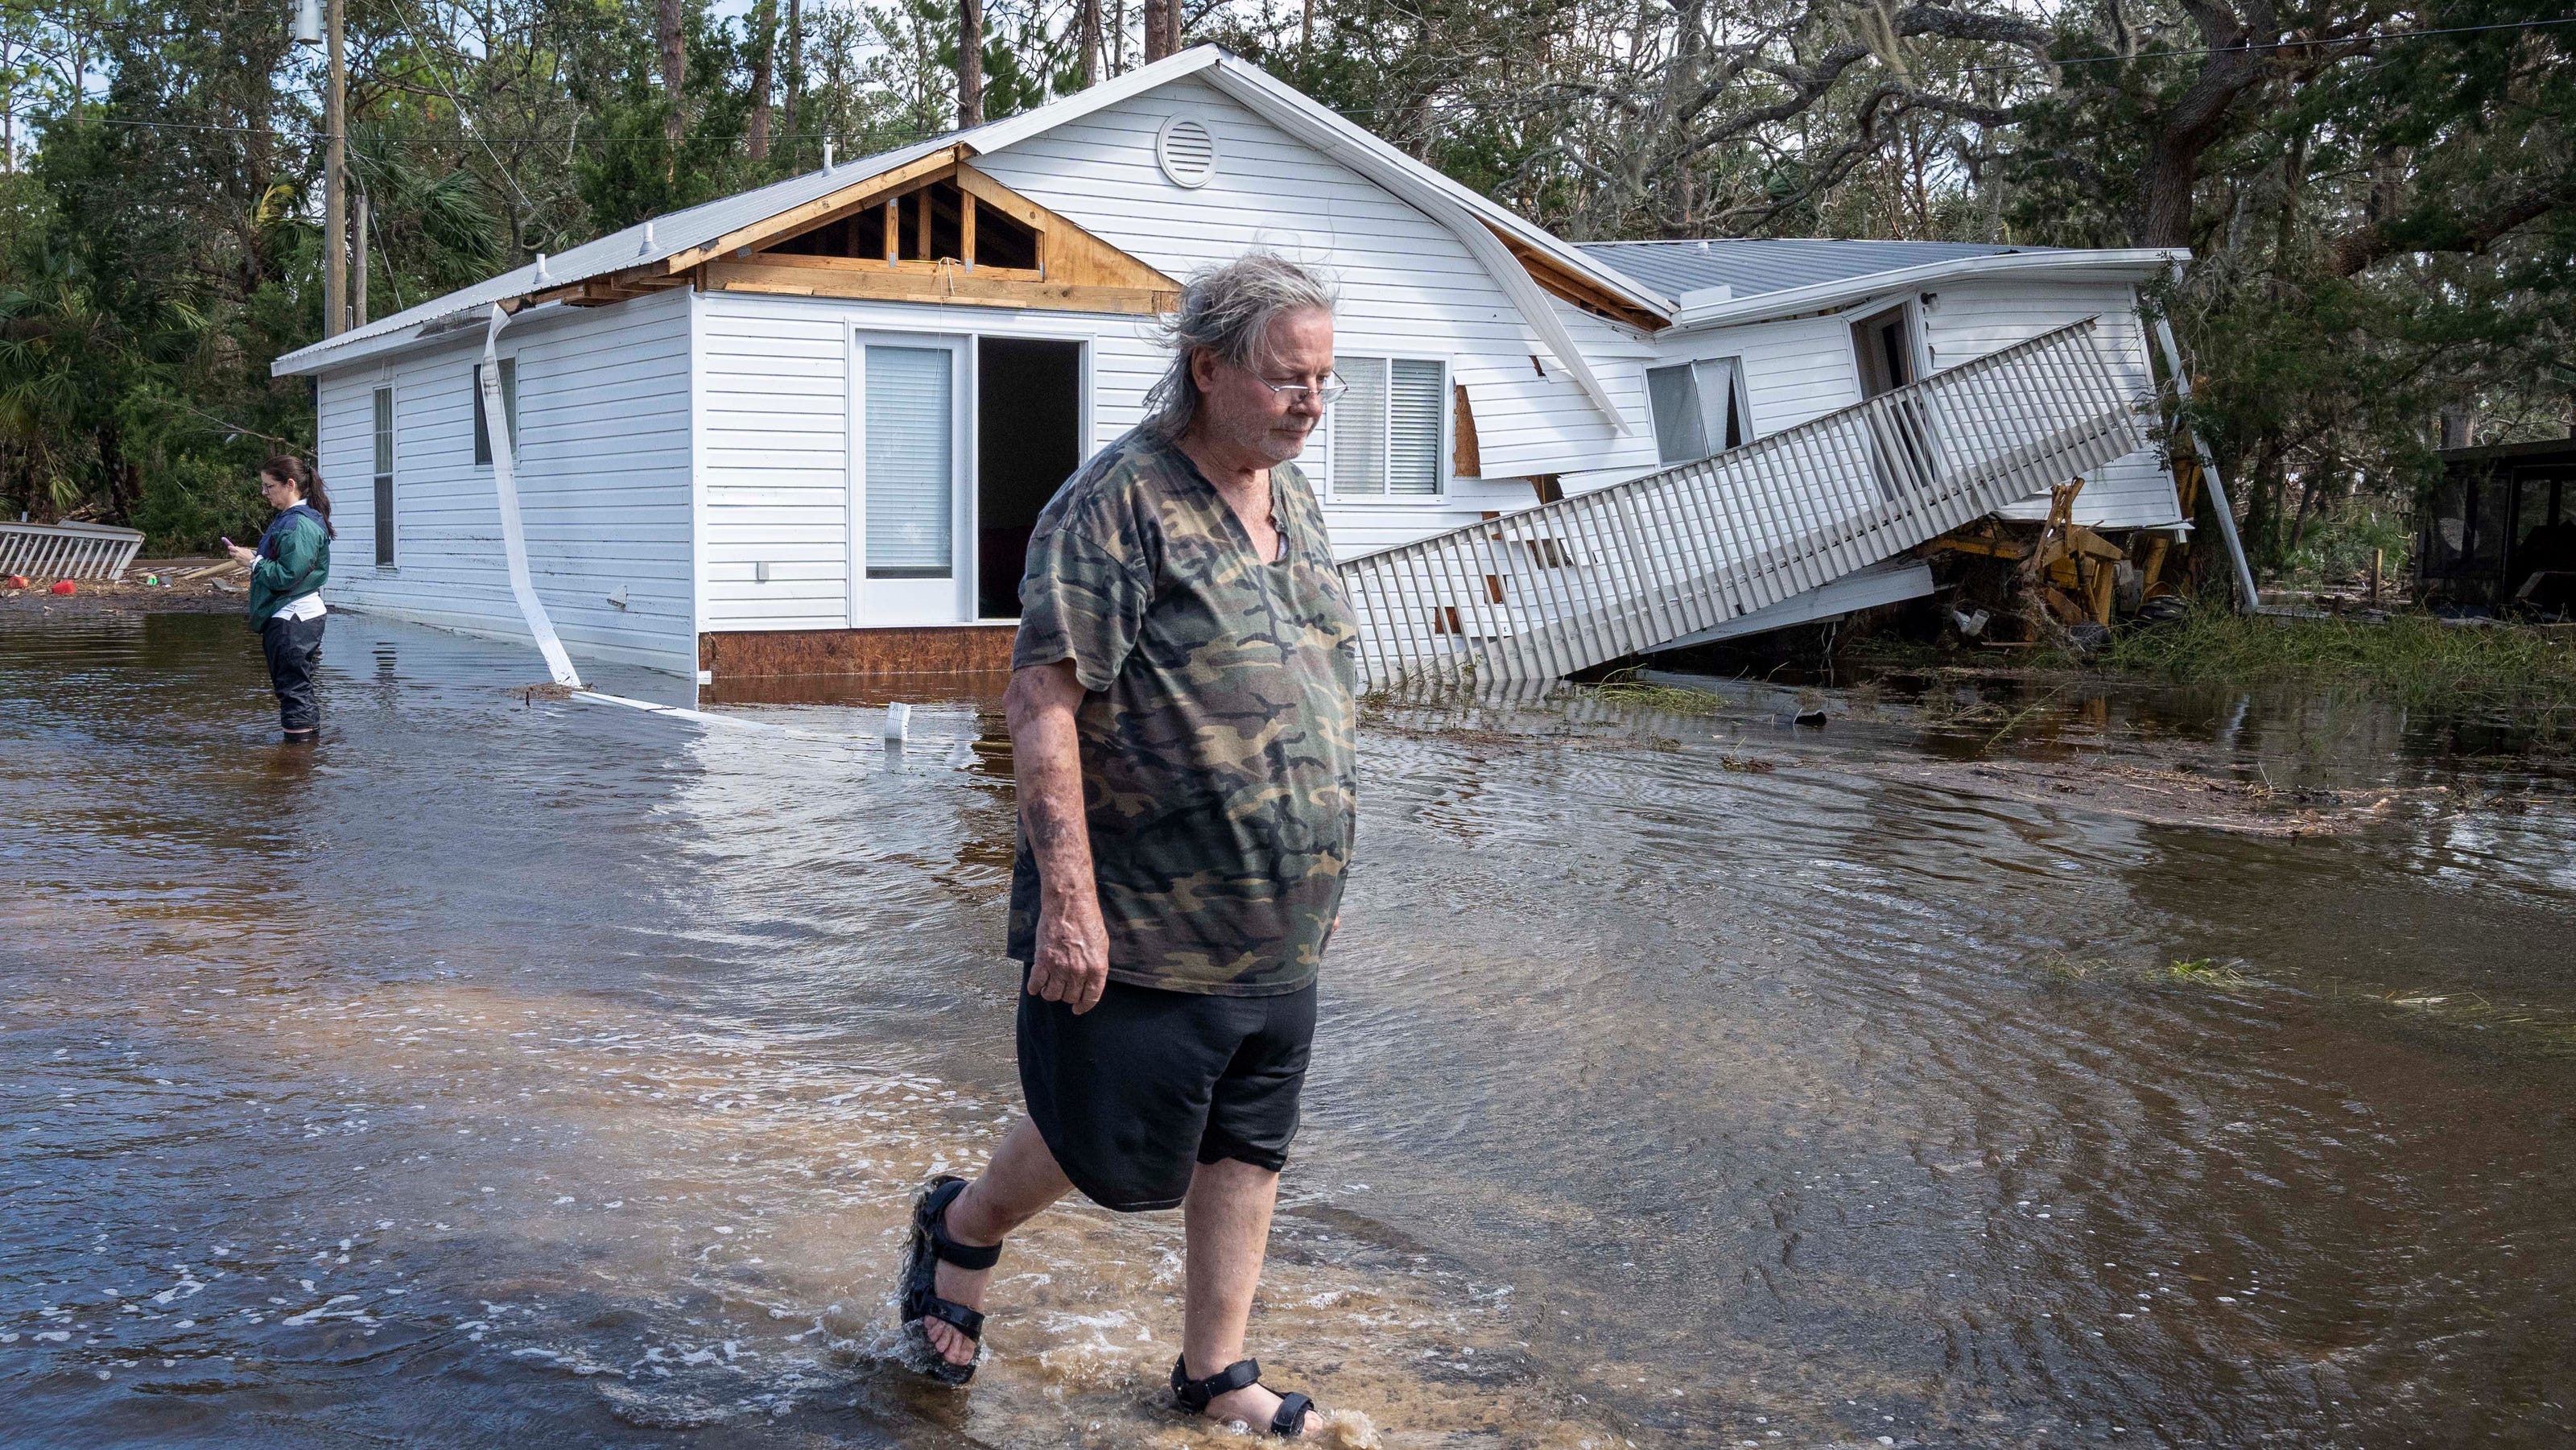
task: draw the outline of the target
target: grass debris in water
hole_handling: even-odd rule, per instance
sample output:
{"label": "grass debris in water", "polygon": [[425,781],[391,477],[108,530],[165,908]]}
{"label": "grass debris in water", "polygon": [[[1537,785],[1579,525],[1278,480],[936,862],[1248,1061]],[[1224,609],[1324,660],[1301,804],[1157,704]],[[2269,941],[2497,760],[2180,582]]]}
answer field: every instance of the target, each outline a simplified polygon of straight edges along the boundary
{"label": "grass debris in water", "polygon": [[2426,614],[2400,614],[2378,621],[2243,616],[2219,606],[2203,606],[2169,626],[2123,632],[2095,663],[2107,670],[2147,674],[2181,682],[2348,681],[2386,688],[2411,703],[2454,703],[2564,716],[2576,711],[2576,634],[2513,624],[2455,625]]}

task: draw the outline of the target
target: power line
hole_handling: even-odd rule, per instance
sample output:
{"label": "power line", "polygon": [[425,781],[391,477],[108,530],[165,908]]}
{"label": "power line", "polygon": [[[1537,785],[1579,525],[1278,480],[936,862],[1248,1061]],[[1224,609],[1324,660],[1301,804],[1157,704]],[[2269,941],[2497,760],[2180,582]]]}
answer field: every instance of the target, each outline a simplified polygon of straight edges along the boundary
{"label": "power line", "polygon": [[[2168,58],[2182,58],[2347,45],[2364,42],[2374,45],[2444,36],[2510,30],[2527,30],[2576,24],[2576,16],[2535,20],[2342,37],[2256,42],[2235,46],[2174,49],[2050,60],[2045,63],[2059,67],[2077,65]],[[1964,72],[1981,73],[2018,68],[2000,65],[1959,67]]]}
{"label": "power line", "polygon": [[[297,131],[273,127],[226,125],[206,123],[178,123],[85,115],[75,119],[82,124],[115,125],[146,129],[243,134],[261,134],[291,139],[309,140],[320,139],[319,131]],[[853,133],[847,131],[794,133],[772,132],[772,140],[843,140]],[[550,144],[561,137],[533,136],[488,138],[498,144]],[[480,131],[470,125],[461,128],[478,139],[485,139]],[[893,143],[899,145],[921,137],[910,137]]]}

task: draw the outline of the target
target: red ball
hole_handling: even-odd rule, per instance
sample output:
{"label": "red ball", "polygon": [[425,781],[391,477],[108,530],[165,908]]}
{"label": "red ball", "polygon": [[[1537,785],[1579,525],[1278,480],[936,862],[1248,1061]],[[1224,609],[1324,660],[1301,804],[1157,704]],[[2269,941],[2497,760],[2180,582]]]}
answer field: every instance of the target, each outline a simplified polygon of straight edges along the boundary
{"label": "red ball", "polygon": [[6,581],[6,587],[13,589],[23,589],[29,587],[29,580],[23,575],[11,574]]}
{"label": "red ball", "polygon": [[65,596],[73,595],[76,591],[74,581],[67,579],[55,581],[50,588],[50,594]]}

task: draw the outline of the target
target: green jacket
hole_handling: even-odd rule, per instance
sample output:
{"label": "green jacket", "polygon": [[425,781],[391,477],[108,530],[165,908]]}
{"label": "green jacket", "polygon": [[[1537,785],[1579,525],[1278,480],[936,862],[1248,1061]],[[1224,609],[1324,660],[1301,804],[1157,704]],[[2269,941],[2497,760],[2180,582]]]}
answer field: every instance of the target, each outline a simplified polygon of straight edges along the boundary
{"label": "green jacket", "polygon": [[251,570],[249,590],[249,616],[253,629],[263,628],[280,607],[297,598],[318,592],[329,576],[330,544],[328,528],[317,511],[302,503],[281,512],[262,536],[257,551],[261,557]]}

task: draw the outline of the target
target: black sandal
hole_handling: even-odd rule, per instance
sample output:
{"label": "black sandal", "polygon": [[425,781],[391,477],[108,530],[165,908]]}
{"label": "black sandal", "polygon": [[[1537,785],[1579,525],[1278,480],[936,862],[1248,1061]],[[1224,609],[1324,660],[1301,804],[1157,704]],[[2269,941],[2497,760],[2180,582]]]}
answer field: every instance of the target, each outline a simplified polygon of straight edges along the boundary
{"label": "black sandal", "polygon": [[[1182,1408],[1202,1416],[1213,1398],[1259,1383],[1260,1370],[1256,1359],[1241,1360],[1215,1375],[1196,1380],[1186,1377],[1186,1355],[1176,1360],[1171,1377],[1171,1387]],[[1314,1408],[1312,1398],[1300,1391],[1285,1394],[1267,1429],[1272,1437],[1302,1438],[1304,1417]]]}
{"label": "black sandal", "polygon": [[[944,1213],[967,1186],[966,1179],[944,1174],[928,1183],[914,1200],[911,1238],[901,1280],[901,1327],[923,1351],[927,1376],[952,1387],[970,1382],[982,1357],[981,1332],[985,1314],[936,1295],[936,1264],[941,1260],[968,1271],[990,1270],[998,1260],[1002,1246],[971,1246],[954,1241],[944,1229]],[[949,1362],[929,1341],[922,1321],[931,1318],[940,1319],[977,1343],[977,1357],[963,1364]]]}

